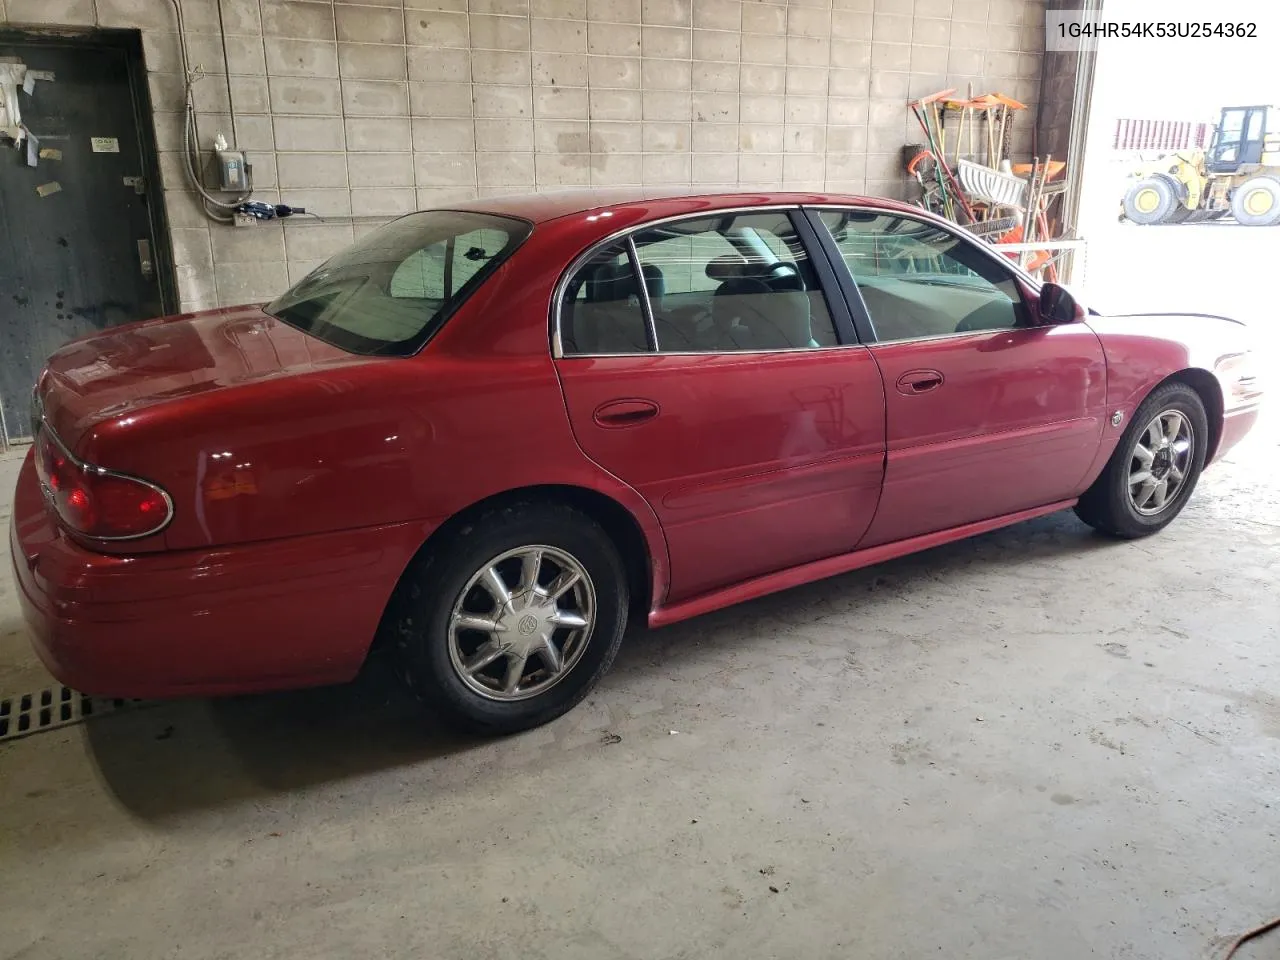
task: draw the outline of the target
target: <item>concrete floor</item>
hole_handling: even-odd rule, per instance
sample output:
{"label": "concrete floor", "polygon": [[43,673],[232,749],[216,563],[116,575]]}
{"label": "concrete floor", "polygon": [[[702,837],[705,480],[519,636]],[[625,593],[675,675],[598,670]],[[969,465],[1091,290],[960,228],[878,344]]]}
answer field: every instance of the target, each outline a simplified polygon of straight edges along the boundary
{"label": "concrete floor", "polygon": [[[549,727],[501,742],[467,743],[427,729],[376,668],[351,687],[228,701],[175,703],[109,716],[0,747],[0,958],[458,957],[580,960],[698,957],[980,958],[987,960],[1208,957],[1228,936],[1280,913],[1280,651],[1280,608],[1275,601],[1280,541],[1280,418],[1272,416],[1246,445],[1208,473],[1183,517],[1158,538],[1120,545],[1095,536],[1066,513],[629,639],[616,667],[590,701]],[[0,583],[0,679],[7,694],[45,682],[28,655],[7,579]],[[1280,956],[1280,943],[1261,941],[1240,957]]]}

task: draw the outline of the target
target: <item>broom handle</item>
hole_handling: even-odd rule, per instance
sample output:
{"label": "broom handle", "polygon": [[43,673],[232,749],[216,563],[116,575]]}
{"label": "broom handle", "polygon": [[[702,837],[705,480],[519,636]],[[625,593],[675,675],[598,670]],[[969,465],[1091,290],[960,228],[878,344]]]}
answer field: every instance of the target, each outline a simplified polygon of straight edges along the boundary
{"label": "broom handle", "polygon": [[927,107],[922,109],[920,105],[914,102],[909,105],[912,111],[925,134],[931,152],[935,159],[935,175],[942,198],[944,210],[950,209],[950,200],[940,165],[936,162],[937,154],[937,149],[934,136],[929,123]]}

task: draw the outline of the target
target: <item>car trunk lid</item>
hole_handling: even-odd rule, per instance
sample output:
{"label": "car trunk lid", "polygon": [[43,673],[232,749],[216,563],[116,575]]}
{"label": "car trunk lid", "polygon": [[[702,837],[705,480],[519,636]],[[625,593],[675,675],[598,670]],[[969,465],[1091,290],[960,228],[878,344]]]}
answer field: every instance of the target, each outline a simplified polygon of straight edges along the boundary
{"label": "car trunk lid", "polygon": [[37,387],[37,409],[66,446],[73,451],[89,429],[107,420],[129,417],[158,404],[189,399],[250,383],[304,373],[321,368],[378,361],[353,355],[298,330],[265,313],[260,306],[243,306],[165,318],[120,327],[65,345],[51,356]]}

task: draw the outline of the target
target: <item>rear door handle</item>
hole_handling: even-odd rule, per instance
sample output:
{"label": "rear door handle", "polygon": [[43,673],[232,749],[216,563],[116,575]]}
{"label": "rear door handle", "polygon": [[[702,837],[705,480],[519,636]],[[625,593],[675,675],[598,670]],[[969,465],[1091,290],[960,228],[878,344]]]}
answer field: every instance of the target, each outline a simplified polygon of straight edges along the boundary
{"label": "rear door handle", "polygon": [[940,387],[944,382],[944,376],[937,370],[913,370],[905,373],[899,378],[896,385],[899,393],[909,396],[925,393]]}
{"label": "rear door handle", "polygon": [[643,399],[622,399],[606,402],[595,409],[593,416],[594,422],[603,427],[614,428],[630,426],[645,422],[656,416],[660,410],[659,404]]}

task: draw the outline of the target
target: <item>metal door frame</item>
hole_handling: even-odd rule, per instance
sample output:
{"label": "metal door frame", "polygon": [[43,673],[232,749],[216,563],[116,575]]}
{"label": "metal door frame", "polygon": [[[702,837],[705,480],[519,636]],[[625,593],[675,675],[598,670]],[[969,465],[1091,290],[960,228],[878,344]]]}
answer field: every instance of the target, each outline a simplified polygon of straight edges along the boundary
{"label": "metal door frame", "polygon": [[[160,295],[163,314],[175,313],[179,305],[169,223],[160,173],[154,114],[146,72],[141,31],[121,29],[19,29],[0,25],[0,44],[72,47],[119,50],[124,53],[127,65],[131,102],[138,135],[142,172],[146,186],[146,206],[152,239],[152,254]],[[31,438],[9,438],[0,413],[0,451]]]}

